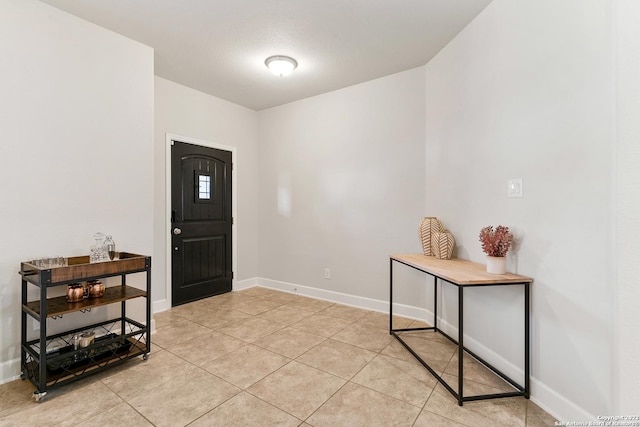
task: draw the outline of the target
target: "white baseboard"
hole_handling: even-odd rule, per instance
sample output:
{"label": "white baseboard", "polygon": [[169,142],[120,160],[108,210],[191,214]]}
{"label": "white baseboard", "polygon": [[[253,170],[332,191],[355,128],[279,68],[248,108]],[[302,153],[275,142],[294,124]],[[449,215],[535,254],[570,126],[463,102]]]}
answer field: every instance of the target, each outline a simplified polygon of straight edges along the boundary
{"label": "white baseboard", "polygon": [[152,313],[157,313],[165,311],[171,308],[170,304],[168,299],[161,299],[163,300],[153,301],[152,304]]}
{"label": "white baseboard", "polygon": [[[267,288],[291,293],[341,304],[383,313],[389,313],[389,302],[380,300],[316,288],[263,278],[257,278],[256,285]],[[399,304],[394,304],[393,309],[394,315],[405,317],[418,320],[425,320],[429,312],[425,309]]]}
{"label": "white baseboard", "polygon": [[253,278],[237,281],[236,281],[234,286],[233,289],[235,291],[246,289],[256,286],[257,286],[258,282],[258,278],[257,277],[253,277]]}
{"label": "white baseboard", "polygon": [[0,384],[2,384],[19,379],[21,371],[20,368],[20,358],[16,358],[0,363]]}
{"label": "white baseboard", "polygon": [[576,421],[583,422],[596,421],[597,417],[587,411],[556,391],[552,389],[537,379],[532,377],[531,380],[531,400],[547,412],[562,422]]}

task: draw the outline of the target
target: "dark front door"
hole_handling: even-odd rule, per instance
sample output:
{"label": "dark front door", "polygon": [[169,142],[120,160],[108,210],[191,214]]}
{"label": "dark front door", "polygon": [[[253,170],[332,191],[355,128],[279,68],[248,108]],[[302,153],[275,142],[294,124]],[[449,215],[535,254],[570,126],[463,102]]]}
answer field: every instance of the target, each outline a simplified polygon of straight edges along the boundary
{"label": "dark front door", "polygon": [[171,214],[172,252],[172,305],[174,306],[232,290],[232,203],[231,184],[232,156],[231,152],[174,141],[171,148],[171,188],[172,210]]}

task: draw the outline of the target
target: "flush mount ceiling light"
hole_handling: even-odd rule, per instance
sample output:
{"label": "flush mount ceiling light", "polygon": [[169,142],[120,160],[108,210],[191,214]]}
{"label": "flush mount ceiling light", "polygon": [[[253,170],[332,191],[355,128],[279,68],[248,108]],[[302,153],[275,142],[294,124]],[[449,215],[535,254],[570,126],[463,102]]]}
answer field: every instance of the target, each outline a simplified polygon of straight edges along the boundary
{"label": "flush mount ceiling light", "polygon": [[298,64],[296,60],[290,57],[277,55],[278,56],[271,56],[265,60],[265,64],[275,75],[284,76],[289,74],[296,68]]}

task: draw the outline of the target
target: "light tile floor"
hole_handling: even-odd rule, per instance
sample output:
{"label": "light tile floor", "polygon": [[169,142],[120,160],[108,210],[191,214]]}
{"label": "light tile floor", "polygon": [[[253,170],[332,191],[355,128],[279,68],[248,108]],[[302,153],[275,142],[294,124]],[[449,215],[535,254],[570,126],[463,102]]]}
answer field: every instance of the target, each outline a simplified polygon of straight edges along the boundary
{"label": "light tile floor", "polygon": [[[18,380],[0,386],[0,426],[54,425],[109,426],[346,426],[552,426],[556,420],[530,401],[520,397],[466,403],[460,408],[450,394],[388,333],[388,315],[257,287],[187,304],[155,315],[157,332],[152,336],[152,351],[147,361],[137,358],[118,367],[50,392],[40,404],[30,398],[34,387],[27,381]],[[452,384],[457,384],[457,358],[454,346],[441,336],[430,332],[404,333],[413,348]],[[508,390],[509,386],[472,360],[465,360],[465,395]],[[417,327],[421,322],[394,317],[394,328]]]}

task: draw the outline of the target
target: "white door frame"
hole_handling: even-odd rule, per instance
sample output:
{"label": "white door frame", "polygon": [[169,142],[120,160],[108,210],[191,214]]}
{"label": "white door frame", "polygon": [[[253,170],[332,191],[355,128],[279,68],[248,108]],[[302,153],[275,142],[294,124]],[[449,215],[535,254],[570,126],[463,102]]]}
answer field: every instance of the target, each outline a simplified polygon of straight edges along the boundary
{"label": "white door frame", "polygon": [[232,181],[232,215],[233,219],[232,230],[232,269],[233,273],[232,286],[232,290],[236,289],[237,264],[237,177],[236,179],[238,165],[237,158],[237,148],[214,142],[206,141],[178,135],[167,133],[166,138],[165,169],[166,180],[165,227],[166,238],[165,242],[166,266],[166,300],[168,303],[167,309],[172,308],[172,258],[171,225],[171,149],[173,141],[188,143],[205,147],[231,152],[232,156],[232,169],[231,173]]}

